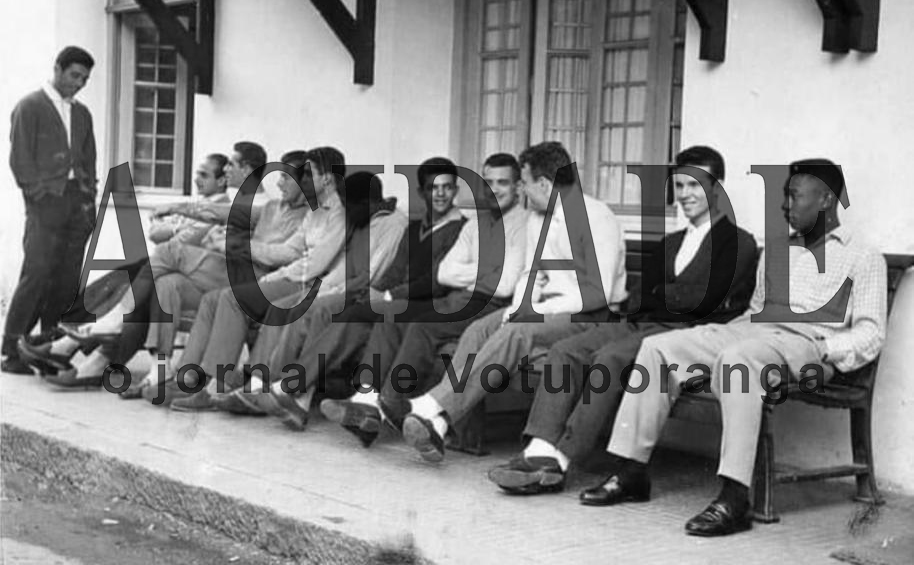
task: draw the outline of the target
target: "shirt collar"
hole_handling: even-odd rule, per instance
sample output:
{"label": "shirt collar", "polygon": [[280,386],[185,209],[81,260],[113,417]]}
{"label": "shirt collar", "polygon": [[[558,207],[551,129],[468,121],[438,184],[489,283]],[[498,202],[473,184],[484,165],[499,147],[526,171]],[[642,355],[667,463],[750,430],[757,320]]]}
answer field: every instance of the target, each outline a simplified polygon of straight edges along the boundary
{"label": "shirt collar", "polygon": [[73,100],[72,98],[63,98],[51,82],[47,82],[42,87],[44,91],[51,99],[55,104],[59,104],[63,103],[67,104],[71,104]]}

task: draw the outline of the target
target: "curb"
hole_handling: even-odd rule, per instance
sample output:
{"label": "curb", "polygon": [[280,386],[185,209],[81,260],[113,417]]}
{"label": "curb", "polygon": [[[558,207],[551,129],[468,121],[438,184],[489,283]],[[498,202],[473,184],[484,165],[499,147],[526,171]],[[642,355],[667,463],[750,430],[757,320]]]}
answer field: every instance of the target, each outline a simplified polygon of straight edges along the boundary
{"label": "curb", "polygon": [[238,542],[254,545],[272,554],[304,563],[327,564],[376,563],[430,563],[406,554],[394,555],[398,551],[382,548],[376,545],[333,530],[280,515],[273,510],[204,488],[189,485],[133,464],[7,423],[0,425],[0,458],[26,467],[79,491],[121,497],[187,521],[212,528]]}

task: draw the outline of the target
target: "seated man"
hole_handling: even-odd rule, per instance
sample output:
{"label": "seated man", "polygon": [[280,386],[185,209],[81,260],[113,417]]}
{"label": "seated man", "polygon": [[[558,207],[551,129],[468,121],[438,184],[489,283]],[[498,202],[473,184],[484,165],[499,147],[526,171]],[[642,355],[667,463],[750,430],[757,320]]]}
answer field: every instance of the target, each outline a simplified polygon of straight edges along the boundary
{"label": "seated man", "polygon": [[[736,226],[719,209],[720,183],[724,178],[724,160],[712,147],[695,146],[676,155],[676,166],[694,167],[708,174],[710,190],[707,195],[700,179],[686,173],[673,175],[674,194],[690,226],[664,238],[646,261],[641,288],[645,289],[638,312],[628,316],[625,323],[607,323],[555,343],[549,351],[524,433],[530,441],[522,453],[490,471],[489,478],[508,492],[528,494],[561,491],[569,462],[579,463],[596,448],[601,439],[603,448],[624,390],[625,377],[623,370],[632,363],[643,339],[649,335],[708,322],[724,323],[744,312],[754,289],[757,249],[752,235]],[[594,389],[584,368],[603,366],[602,384]],[[458,402],[458,413],[446,412],[451,421],[457,421],[467,413],[466,402]],[[450,404],[452,391],[440,387],[431,394],[440,395],[442,406]],[[555,384],[557,375],[563,380],[558,388]]]}
{"label": "seated man", "polygon": [[[304,394],[288,394],[279,383],[274,384],[271,394],[258,396],[259,405],[266,411],[278,417],[290,428],[301,430],[307,421],[308,413],[304,402],[296,402],[309,396],[318,384],[323,358],[327,375],[346,374],[360,354],[380,380],[386,378],[397,357],[408,354],[416,361],[416,374],[431,373],[421,368],[423,363],[434,363],[439,342],[456,338],[471,321],[432,322],[422,321],[426,316],[437,316],[434,311],[455,312],[465,305],[476,305],[485,313],[505,303],[521,270],[524,255],[523,234],[526,224],[526,213],[516,203],[516,185],[519,169],[513,155],[495,153],[486,160],[484,176],[493,190],[494,202],[488,202],[489,209],[478,210],[476,217],[464,225],[456,242],[443,258],[437,272],[437,295],[418,300],[410,288],[409,307],[420,321],[416,323],[390,322],[375,323],[363,321],[373,314],[370,304],[349,310],[341,323],[335,323],[313,340],[308,339],[299,362],[305,369]],[[360,403],[327,401],[321,408],[327,416],[353,433],[366,445],[373,442],[379,431],[378,394],[353,396]],[[479,234],[481,230],[501,230],[505,238],[504,264],[501,275],[494,271],[481,279],[480,288],[476,288],[476,274],[479,261]],[[456,167],[448,161],[446,166],[419,172],[432,196],[431,205],[439,208],[443,202],[453,200],[456,188]],[[382,303],[384,313],[401,311],[406,305],[405,300]],[[421,261],[424,257],[416,255],[412,259]]]}
{"label": "seated man", "polygon": [[[216,377],[217,366],[235,363],[241,354],[249,328],[250,315],[254,314],[263,319],[272,301],[295,295],[301,300],[307,294],[316,278],[324,275],[338,259],[346,238],[346,223],[344,209],[339,194],[343,181],[341,174],[345,171],[344,157],[337,149],[322,146],[302,154],[301,162],[304,181],[310,172],[319,209],[311,211],[305,204],[305,195],[296,182],[285,182],[282,188],[296,194],[308,212],[292,237],[286,241],[264,245],[251,241],[252,257],[275,253],[282,248],[288,248],[287,264],[248,283],[217,289],[204,296],[194,322],[182,359],[182,366],[200,365],[208,377]],[[159,387],[147,387],[142,393],[146,399],[157,404],[164,393],[164,404],[169,405],[174,399],[190,396],[176,385],[177,371],[172,370],[160,379]],[[147,385],[154,384],[154,378],[145,380]],[[164,387],[163,394],[156,390]],[[188,381],[194,378],[188,374]]]}
{"label": "seated man", "polygon": [[[172,409],[180,411],[192,411],[220,409],[239,414],[261,414],[253,403],[246,399],[245,391],[262,390],[265,382],[269,382],[271,369],[278,374],[284,365],[269,364],[280,345],[276,342],[292,328],[303,328],[308,331],[326,326],[333,311],[343,308],[347,294],[357,296],[369,293],[370,285],[384,280],[380,273],[387,273],[395,261],[398,249],[403,250],[404,233],[408,223],[405,215],[396,209],[396,198],[384,199],[382,181],[369,172],[356,172],[345,180],[345,209],[348,234],[344,252],[340,253],[328,273],[321,277],[321,287],[317,297],[309,306],[299,293],[278,301],[280,308],[271,307],[258,333],[247,364],[251,371],[259,370],[259,376],[252,376],[245,387],[246,376],[244,370],[234,368],[234,360],[223,360],[221,369],[210,364],[205,354],[202,367],[206,373],[222,378],[212,379],[207,387],[187,398],[176,398],[171,404]],[[301,315],[289,325],[288,318]],[[365,263],[370,267],[364,271]]]}
{"label": "seated man", "polygon": [[[151,301],[152,296],[159,293],[157,283],[168,275],[173,274],[192,285],[195,291],[181,295],[181,309],[194,309],[204,292],[229,285],[227,260],[225,252],[225,229],[217,225],[209,231],[199,247],[171,241],[157,246],[148,264],[137,274],[132,287],[136,313],[143,312],[154,322],[160,314]],[[89,343],[103,343],[103,347],[96,348],[75,370],[64,371],[46,381],[58,387],[80,387],[101,386],[103,370],[111,363],[125,364],[145,342],[150,324],[144,321],[123,323],[123,315],[126,311],[126,301],[122,303],[107,315],[84,331],[71,333],[78,340]],[[282,198],[273,200],[252,215],[254,226],[251,242],[256,270],[263,272],[280,266],[301,253],[301,241],[296,244],[293,236],[305,217],[304,196],[296,185],[296,191],[286,190]],[[266,156],[256,144],[238,144],[230,170],[248,169],[252,171],[261,165]],[[304,163],[303,151],[287,153],[284,158],[291,162]],[[176,311],[168,324],[177,325],[180,320],[180,311]],[[284,247],[290,242],[294,243],[289,248],[278,250],[273,246]],[[247,152],[252,155],[249,162],[242,152]],[[190,288],[185,285],[174,285],[178,288]]]}
{"label": "seated man", "polygon": [[[722,436],[718,474],[723,485],[719,495],[705,510],[685,523],[688,534],[707,536],[731,534],[752,527],[749,494],[766,392],[800,379],[813,379],[820,384],[838,371],[847,372],[861,367],[876,358],[884,341],[886,309],[886,267],[883,257],[839,222],[836,207],[845,181],[839,168],[824,158],[793,162],[785,189],[784,214],[795,232],[783,259],[772,257],[769,265],[761,258],[749,312],[725,325],[713,324],[646,337],[635,361],[646,368],[646,388],[641,393],[625,395],[619,408],[608,449],[617,460],[617,470],[601,484],[580,493],[583,505],[609,505],[632,501],[648,501],[650,492],[647,463],[682,384],[691,378],[702,377],[680,369],[699,363],[710,369],[711,389],[721,404]],[[752,321],[753,316],[776,320],[795,321]],[[742,377],[733,384],[729,376],[735,372]],[[802,316],[815,311],[816,317]]]}
{"label": "seated man", "polygon": [[[267,314],[268,323],[261,327],[250,357],[250,365],[263,362],[275,376],[285,367],[298,360],[330,325],[333,314],[342,310],[347,296],[355,297],[355,302],[345,308],[360,310],[370,308],[369,299],[388,301],[423,297],[427,292],[438,293],[437,271],[440,261],[453,245],[466,219],[454,205],[452,195],[428,189],[424,180],[441,168],[453,169],[454,165],[447,159],[436,157],[424,161],[418,169],[419,191],[426,203],[426,213],[422,218],[410,222],[394,253],[389,253],[385,242],[392,242],[393,233],[382,231],[373,216],[370,232],[372,244],[368,272],[359,272],[354,280],[347,280],[344,290],[317,298],[302,316],[288,323],[289,315],[299,315],[295,310]],[[258,382],[243,389],[244,377],[238,370],[225,373],[224,383],[226,388],[239,387],[230,393],[212,396],[214,407],[240,414],[263,414],[246,392],[256,393]],[[171,407],[177,410],[212,409],[207,398],[211,394],[197,394],[194,398],[175,401]],[[367,244],[368,233],[351,239],[346,249],[362,252],[357,246]],[[299,303],[301,297],[295,296],[291,300],[278,302],[278,306],[289,309]],[[310,405],[311,394],[306,394],[296,400],[307,409]],[[358,255],[351,258],[347,252],[346,261],[361,270]],[[358,347],[362,345],[347,339],[340,347]],[[431,268],[423,262],[431,256]],[[363,238],[367,239],[364,244],[358,242]]]}
{"label": "seated man", "polygon": [[[134,265],[127,265],[128,277],[115,281],[112,276],[107,275],[89,285],[84,292],[86,309],[76,311],[83,314],[91,312],[97,315],[104,315],[124,297],[129,296],[122,306],[129,312],[134,308],[132,292],[126,295],[132,281],[145,265],[146,261],[139,261]],[[162,244],[172,239],[186,244],[199,246],[214,224],[210,221],[198,220],[176,213],[154,217],[148,231],[148,237],[154,244]],[[53,372],[70,368],[70,359],[80,345],[79,341],[61,332],[61,336],[55,340],[42,343],[24,341],[19,347],[21,356],[42,372]],[[197,169],[195,177],[198,198],[201,202],[229,203],[226,193],[227,183],[226,167],[229,159],[224,155],[216,153],[207,156]],[[64,322],[75,313],[71,310],[64,318]],[[95,307],[110,305],[101,312]],[[124,312],[119,309],[118,316],[122,316]],[[115,320],[111,320],[113,328]]]}
{"label": "seated man", "polygon": [[[427,461],[440,461],[444,455],[444,438],[449,426],[447,418],[458,419],[485,396],[485,382],[497,388],[511,369],[522,363],[535,347],[548,347],[558,341],[581,333],[608,319],[626,297],[625,247],[622,229],[609,206],[582,193],[572,159],[558,142],[545,142],[526,149],[520,156],[524,191],[538,221],[531,222],[527,234],[527,269],[517,282],[512,306],[489,315],[470,326],[460,339],[449,373],[464,381],[465,387],[461,394],[454,391],[448,375],[441,376],[439,387],[413,400],[403,423],[403,438]],[[535,312],[546,316],[541,323],[526,323],[524,319],[508,318],[522,305],[531,274],[535,277],[530,300]],[[574,267],[566,270],[541,269],[539,261],[548,260],[568,260]],[[554,212],[547,226],[545,222],[553,189],[563,190],[561,199],[555,200]],[[570,315],[582,312],[589,321],[571,321]],[[538,249],[542,229],[547,230],[542,249]],[[580,198],[580,208],[571,208],[575,198]],[[501,366],[501,371],[491,371],[492,365]]]}

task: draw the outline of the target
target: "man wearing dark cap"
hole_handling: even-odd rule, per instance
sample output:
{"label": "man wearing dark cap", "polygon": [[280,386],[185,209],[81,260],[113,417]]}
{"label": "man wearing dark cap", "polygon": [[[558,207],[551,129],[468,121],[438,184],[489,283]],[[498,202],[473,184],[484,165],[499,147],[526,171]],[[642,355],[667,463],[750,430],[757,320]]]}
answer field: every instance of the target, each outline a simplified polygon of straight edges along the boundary
{"label": "man wearing dark cap", "polygon": [[645,501],[650,498],[650,482],[645,468],[682,383],[703,373],[695,364],[710,368],[710,386],[721,405],[722,435],[718,473],[723,486],[718,496],[705,510],[687,522],[685,528],[690,535],[713,536],[732,534],[752,527],[748,494],[752,479],[759,432],[767,391],[801,379],[829,380],[836,370],[847,373],[863,366],[877,357],[884,341],[886,310],[886,266],[882,255],[838,222],[837,205],[845,185],[840,169],[824,158],[793,162],[784,191],[783,212],[794,233],[787,242],[770,238],[757,270],[757,281],[749,312],[726,324],[713,324],[646,337],[635,360],[651,378],[642,393],[625,395],[616,418],[607,452],[617,458],[615,471],[598,485],[581,493],[582,504],[605,506],[624,502]]}
{"label": "man wearing dark cap", "polygon": [[21,336],[28,335],[40,319],[43,333],[54,328],[77,294],[80,270],[85,244],[95,225],[96,151],[91,114],[85,106],[72,98],[86,83],[94,64],[92,56],[80,47],[68,46],[59,53],[55,62],[53,79],[40,89],[28,95],[17,104],[11,116],[11,145],[10,166],[23,195],[26,213],[23,263],[18,284],[12,298],[6,320],[2,348],[2,372],[32,374],[28,365],[18,357],[16,343]]}

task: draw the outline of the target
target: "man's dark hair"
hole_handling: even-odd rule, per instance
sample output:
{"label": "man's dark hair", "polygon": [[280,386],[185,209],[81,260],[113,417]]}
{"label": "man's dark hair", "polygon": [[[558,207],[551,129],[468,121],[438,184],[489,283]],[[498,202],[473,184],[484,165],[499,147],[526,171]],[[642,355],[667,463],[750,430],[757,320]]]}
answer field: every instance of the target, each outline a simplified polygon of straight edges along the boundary
{"label": "man's dark hair", "polygon": [[79,64],[84,66],[90,71],[94,66],[95,62],[92,56],[85,50],[76,46],[68,46],[59,52],[54,63],[62,70],[66,70],[71,64]]}
{"label": "man's dark hair", "polygon": [[[241,165],[249,165],[253,171],[267,163],[267,156],[265,151],[262,146],[256,143],[248,141],[239,141],[233,146],[233,150],[239,153],[241,157]],[[260,173],[251,173],[257,176],[259,182],[262,178]]]}
{"label": "man's dark hair", "polygon": [[282,155],[281,162],[296,168],[298,174],[294,176],[296,181],[301,182],[306,170],[304,166],[308,158],[308,152],[303,150],[293,150]]}
{"label": "man's dark hair", "polygon": [[211,161],[216,164],[215,178],[222,178],[225,174],[225,168],[228,163],[228,158],[226,155],[219,153],[213,153],[206,156],[206,161]]}
{"label": "man's dark hair", "polygon": [[790,164],[789,169],[790,173],[786,183],[788,183],[793,176],[798,174],[814,176],[823,181],[839,200],[845,189],[845,179],[840,167],[830,160],[823,158],[812,158],[810,159],[799,160]]}
{"label": "man's dark hair", "polygon": [[419,167],[417,173],[417,179],[419,183],[419,189],[424,190],[427,181],[432,180],[439,175],[444,174],[452,175],[456,178],[458,174],[456,165],[450,160],[444,157],[434,157],[424,161]]}
{"label": "man's dark hair", "polygon": [[570,155],[560,142],[552,141],[543,142],[525,149],[518,158],[520,167],[529,165],[533,179],[544,177],[552,181],[555,186],[569,186],[575,182],[575,178]]}
{"label": "man's dark hair", "polygon": [[512,155],[508,153],[496,153],[489,156],[484,163],[484,167],[490,167],[494,168],[505,167],[510,167],[514,174],[514,180],[517,181],[520,177],[520,166],[516,158]]}
{"label": "man's dark hair", "polygon": [[346,177],[341,192],[347,218],[347,226],[351,228],[359,228],[369,224],[372,211],[383,199],[383,184],[380,178],[373,173],[365,171],[358,171]]}
{"label": "man's dark hair", "polygon": [[[345,159],[342,153],[334,147],[324,146],[309,150],[307,159],[313,162],[318,168],[317,174],[334,173],[336,182],[338,192],[343,188],[346,169],[345,166]],[[312,175],[316,172],[312,170]]]}
{"label": "man's dark hair", "polygon": [[708,168],[710,173],[718,182],[722,182],[725,177],[725,167],[724,160],[720,153],[711,147],[705,146],[692,146],[680,152],[676,155],[675,162],[676,166],[698,166]]}

